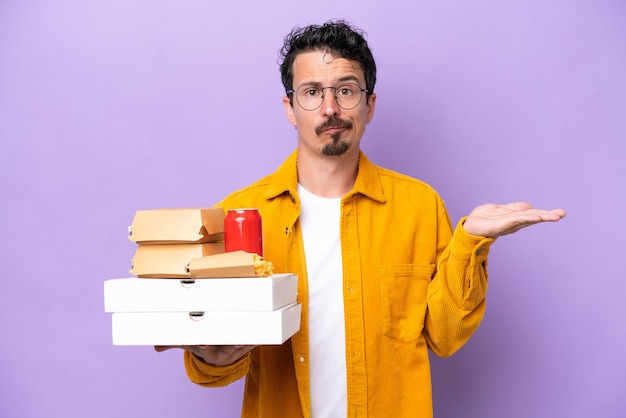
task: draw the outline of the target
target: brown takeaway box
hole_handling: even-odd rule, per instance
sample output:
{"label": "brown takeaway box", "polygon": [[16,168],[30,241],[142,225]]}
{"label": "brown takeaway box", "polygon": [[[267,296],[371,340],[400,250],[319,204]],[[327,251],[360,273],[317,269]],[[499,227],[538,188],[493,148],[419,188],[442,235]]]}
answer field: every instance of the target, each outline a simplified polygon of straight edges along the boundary
{"label": "brown takeaway box", "polygon": [[130,273],[139,277],[148,278],[188,278],[189,274],[185,269],[192,259],[218,254],[224,253],[224,242],[214,242],[216,243],[192,244],[161,244],[157,245],[145,244],[139,244],[134,256]]}
{"label": "brown takeaway box", "polygon": [[194,279],[209,278],[224,278],[255,277],[255,271],[254,264],[255,254],[239,250],[240,251],[227,252],[206,257],[201,257],[190,260],[189,264],[186,269],[190,277]]}
{"label": "brown takeaway box", "polygon": [[132,224],[129,228],[129,239],[139,244],[169,244],[192,243],[205,243],[223,241],[224,222],[225,214],[222,208],[200,208],[178,209],[163,209],[141,210],[136,212]]}

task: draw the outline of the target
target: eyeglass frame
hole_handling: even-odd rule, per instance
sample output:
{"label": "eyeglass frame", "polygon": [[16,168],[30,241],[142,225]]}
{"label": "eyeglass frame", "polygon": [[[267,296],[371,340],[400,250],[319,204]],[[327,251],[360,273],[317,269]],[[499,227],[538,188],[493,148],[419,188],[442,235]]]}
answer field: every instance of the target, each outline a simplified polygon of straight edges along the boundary
{"label": "eyeglass frame", "polygon": [[[335,101],[339,107],[345,110],[351,110],[357,107],[362,101],[363,93],[371,93],[368,89],[361,88],[360,84],[353,82],[346,82],[348,83],[343,83],[335,87],[331,86],[323,87],[312,85],[307,85],[301,86],[297,89],[293,89],[286,91],[287,96],[288,95],[296,93],[296,100],[298,104],[303,110],[308,111],[314,111],[318,109],[322,106],[325,96],[324,90],[329,89],[334,89],[334,96]],[[346,108],[341,105],[337,99],[337,89],[347,85],[354,85],[358,87],[360,91],[360,95],[359,100],[353,107]],[[301,105],[298,99],[297,91],[302,88],[315,88],[321,90],[322,95],[320,102],[318,106],[312,109],[308,109]]]}

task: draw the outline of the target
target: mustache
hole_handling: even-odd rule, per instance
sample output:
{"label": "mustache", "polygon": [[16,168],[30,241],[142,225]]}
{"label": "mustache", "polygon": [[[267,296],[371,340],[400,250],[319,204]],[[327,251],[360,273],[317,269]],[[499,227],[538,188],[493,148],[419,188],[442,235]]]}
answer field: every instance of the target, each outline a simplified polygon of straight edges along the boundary
{"label": "mustache", "polygon": [[331,128],[341,128],[350,129],[354,126],[351,121],[346,121],[341,119],[336,116],[332,116],[323,123],[315,128],[316,135],[321,135],[324,130]]}

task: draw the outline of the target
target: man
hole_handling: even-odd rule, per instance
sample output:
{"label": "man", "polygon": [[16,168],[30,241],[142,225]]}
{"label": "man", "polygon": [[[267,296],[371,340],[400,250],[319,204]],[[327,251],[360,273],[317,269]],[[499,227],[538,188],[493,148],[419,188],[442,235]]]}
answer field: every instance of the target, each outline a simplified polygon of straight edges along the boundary
{"label": "man", "polygon": [[[451,356],[470,338],[483,319],[487,286],[486,262],[490,246],[497,237],[539,222],[557,221],[566,215],[563,210],[538,210],[525,203],[480,206],[459,222],[453,233],[443,201],[432,188],[420,181],[373,165],[358,147],[366,126],[374,117],[376,69],[374,59],[361,32],[340,21],[293,30],[286,38],[282,53],[281,73],[287,96],[283,100],[288,121],[297,128],[298,148],[273,174],[229,196],[218,205],[224,208],[258,207],[264,222],[265,258],[273,263],[277,272],[297,272],[299,279],[298,300],[303,304],[301,330],[282,346],[185,346],[185,370],[192,381],[207,387],[224,386],[246,375],[242,417],[432,417],[432,403],[428,349],[440,356]],[[158,352],[172,347],[157,347]]]}

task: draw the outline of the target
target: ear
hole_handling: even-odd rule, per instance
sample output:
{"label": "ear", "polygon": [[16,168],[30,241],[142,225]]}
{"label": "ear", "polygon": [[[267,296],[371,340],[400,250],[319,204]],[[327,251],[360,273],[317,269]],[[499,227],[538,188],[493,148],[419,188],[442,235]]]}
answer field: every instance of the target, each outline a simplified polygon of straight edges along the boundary
{"label": "ear", "polygon": [[367,104],[367,114],[366,123],[368,124],[373,118],[375,110],[376,97],[377,97],[375,93],[372,93],[369,97]]}
{"label": "ear", "polygon": [[297,124],[296,119],[294,112],[294,110],[289,97],[286,95],[283,99],[283,104],[285,109],[286,115],[287,118],[292,125],[297,128]]}

